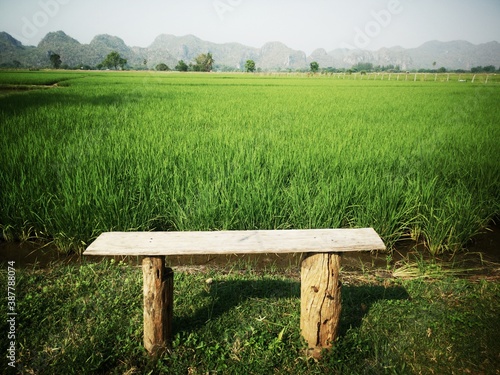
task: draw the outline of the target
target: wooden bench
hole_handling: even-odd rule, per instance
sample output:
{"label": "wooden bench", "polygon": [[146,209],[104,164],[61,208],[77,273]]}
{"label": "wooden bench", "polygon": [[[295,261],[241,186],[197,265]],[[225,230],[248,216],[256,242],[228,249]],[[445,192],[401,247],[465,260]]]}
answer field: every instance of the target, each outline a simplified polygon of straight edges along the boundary
{"label": "wooden bench", "polygon": [[172,335],[173,305],[173,271],[165,266],[165,255],[204,255],[213,254],[228,255],[232,254],[299,253],[304,254],[301,266],[301,308],[300,329],[308,345],[309,352],[315,356],[325,348],[329,348],[337,336],[341,309],[341,285],[339,277],[341,253],[361,251],[384,250],[385,246],[376,232],[371,228],[356,229],[262,230],[195,232],[110,232],[101,234],[85,251],[83,255],[96,256],[144,256],[142,264],[144,288],[144,347],[152,355],[162,352],[170,346]]}

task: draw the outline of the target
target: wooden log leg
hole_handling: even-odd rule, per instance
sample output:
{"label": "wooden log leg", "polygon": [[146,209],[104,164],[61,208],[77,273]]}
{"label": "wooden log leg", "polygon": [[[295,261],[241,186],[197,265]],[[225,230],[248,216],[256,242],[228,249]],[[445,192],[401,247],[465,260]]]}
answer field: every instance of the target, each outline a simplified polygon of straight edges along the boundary
{"label": "wooden log leg", "polygon": [[172,335],[173,305],[173,270],[165,267],[165,257],[145,257],[142,262],[144,290],[144,346],[150,355],[160,355],[171,345]]}
{"label": "wooden log leg", "polygon": [[332,344],[337,338],[341,312],[341,283],[339,278],[341,257],[341,254],[325,253],[320,254],[310,254],[302,261],[301,270],[301,313],[300,326],[302,334],[308,345],[308,354],[316,358],[320,357],[322,349],[331,348]]}

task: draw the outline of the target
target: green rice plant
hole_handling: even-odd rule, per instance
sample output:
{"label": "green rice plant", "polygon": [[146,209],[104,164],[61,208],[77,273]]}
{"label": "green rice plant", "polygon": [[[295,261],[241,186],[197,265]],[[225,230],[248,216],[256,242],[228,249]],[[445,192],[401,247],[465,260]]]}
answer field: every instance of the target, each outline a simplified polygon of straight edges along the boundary
{"label": "green rice plant", "polygon": [[0,99],[0,190],[0,223],[5,239],[37,238],[55,242],[63,251],[79,251],[104,230],[208,230],[349,227],[374,226],[390,248],[411,236],[417,241],[425,240],[431,252],[455,251],[499,215],[500,168],[496,162],[500,142],[497,86],[431,82],[337,80],[329,77],[220,75],[119,72],[33,72],[0,74],[0,83],[42,83],[59,78],[65,87],[11,94]]}
{"label": "green rice plant", "polygon": [[428,212],[423,216],[425,221],[425,227],[423,234],[426,244],[431,254],[435,255],[446,251],[455,252],[464,248],[470,239],[481,233],[482,228],[486,227],[491,218],[487,215],[484,203],[475,201],[472,196],[464,186],[456,188],[454,192],[444,197],[444,201],[437,209],[433,207],[428,208]]}

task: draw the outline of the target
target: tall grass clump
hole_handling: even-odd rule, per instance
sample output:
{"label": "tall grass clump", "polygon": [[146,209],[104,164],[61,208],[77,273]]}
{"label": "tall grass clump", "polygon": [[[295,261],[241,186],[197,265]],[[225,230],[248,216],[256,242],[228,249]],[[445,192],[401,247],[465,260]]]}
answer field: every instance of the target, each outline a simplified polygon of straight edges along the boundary
{"label": "tall grass clump", "polygon": [[[65,87],[12,94],[0,99],[1,194],[0,223],[4,239],[43,238],[54,242],[63,250],[81,249],[104,230],[207,230],[348,227],[373,226],[390,247],[405,238],[425,242],[432,253],[460,250],[499,214],[500,168],[496,159],[500,151],[500,110],[497,105],[500,90],[496,84],[466,85],[450,82],[360,81],[296,77],[134,73],[64,73]],[[4,83],[20,80],[6,73],[0,76]],[[43,83],[45,73],[37,73]]]}

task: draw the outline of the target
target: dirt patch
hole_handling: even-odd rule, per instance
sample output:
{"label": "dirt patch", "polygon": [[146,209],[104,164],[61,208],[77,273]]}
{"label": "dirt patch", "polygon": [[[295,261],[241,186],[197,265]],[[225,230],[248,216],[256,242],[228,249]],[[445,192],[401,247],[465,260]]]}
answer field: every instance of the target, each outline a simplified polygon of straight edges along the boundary
{"label": "dirt patch", "polygon": [[[360,276],[364,283],[368,279],[374,282],[387,282],[396,278],[431,278],[449,276],[463,277],[474,281],[485,280],[500,281],[499,231],[497,226],[493,231],[486,233],[478,238],[468,251],[452,254],[446,254],[439,257],[433,257],[424,249],[408,246],[391,253],[374,253],[364,252],[343,254],[342,263],[342,274],[347,282],[355,283]],[[302,257],[298,254],[277,255],[273,254],[258,254],[260,255],[196,256],[169,256],[166,260],[168,266],[183,270],[193,269],[198,272],[208,269],[225,269],[235,272],[251,268],[255,272],[282,272],[295,274],[299,272]],[[4,242],[0,241],[0,262],[16,261],[16,268],[26,268],[36,266],[43,269],[52,267],[53,263],[64,264],[80,264],[84,262],[99,262],[105,259],[113,259],[117,262],[121,261],[134,266],[141,266],[142,257],[88,257],[75,254],[71,255],[62,254],[53,246],[34,243]]]}
{"label": "dirt patch", "polygon": [[42,90],[54,88],[58,87],[58,83],[56,83],[52,85],[16,85],[4,84],[0,84],[0,97],[2,97],[13,94],[23,92],[37,90]]}

